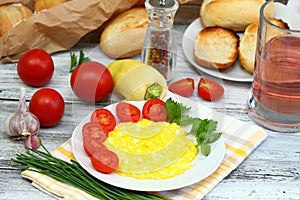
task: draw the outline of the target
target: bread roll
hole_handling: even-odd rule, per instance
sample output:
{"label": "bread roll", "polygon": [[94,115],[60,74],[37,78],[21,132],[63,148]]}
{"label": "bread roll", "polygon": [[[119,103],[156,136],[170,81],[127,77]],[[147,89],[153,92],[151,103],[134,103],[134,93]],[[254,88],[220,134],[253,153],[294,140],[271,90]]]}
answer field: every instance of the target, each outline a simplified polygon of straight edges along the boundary
{"label": "bread roll", "polygon": [[[256,51],[257,39],[258,23],[253,23],[246,28],[243,38],[240,40],[239,49],[239,59],[242,66],[245,70],[252,74],[253,74],[254,70],[255,55]],[[273,18],[268,20],[274,24],[283,28],[288,28],[287,24],[281,20],[275,19]],[[267,38],[271,38],[279,34],[281,34],[275,31],[269,32],[272,30],[276,30],[274,29],[268,29]]]}
{"label": "bread roll", "polygon": [[115,58],[125,58],[133,56],[141,53],[142,48],[147,29],[148,25],[148,15],[146,10],[143,6],[138,8],[133,8],[118,15],[110,21],[108,25],[104,29],[100,37],[100,47],[105,54],[110,57]]}
{"label": "bread roll", "polygon": [[26,19],[31,16],[32,16],[33,13],[32,12],[28,7],[24,6],[21,4],[5,4],[0,6],[0,36],[2,36],[10,29],[22,21]]}
{"label": "bread roll", "polygon": [[[253,23],[258,22],[259,18],[259,12],[260,8],[265,1],[266,0],[203,0],[200,10],[200,18],[201,22],[204,27],[213,26],[219,26],[237,31],[244,31],[247,26]],[[271,18],[274,16],[274,3],[272,6],[268,6],[266,14],[266,17]]]}
{"label": "bread roll", "polygon": [[34,6],[34,10],[35,12],[39,12],[43,10],[45,10],[68,1],[69,0],[35,0]]}
{"label": "bread roll", "polygon": [[194,43],[194,57],[197,63],[203,66],[216,68],[221,69],[227,68],[231,66],[236,60],[238,56],[238,51],[239,37],[236,33],[231,30],[220,27],[206,27],[199,32],[197,37]]}

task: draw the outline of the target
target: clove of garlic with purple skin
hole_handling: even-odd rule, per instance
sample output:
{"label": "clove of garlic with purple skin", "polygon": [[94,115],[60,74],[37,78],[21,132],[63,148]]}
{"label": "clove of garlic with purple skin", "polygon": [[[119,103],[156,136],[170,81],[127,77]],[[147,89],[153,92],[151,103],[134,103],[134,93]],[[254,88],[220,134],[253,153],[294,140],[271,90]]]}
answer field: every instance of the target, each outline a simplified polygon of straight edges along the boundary
{"label": "clove of garlic with purple skin", "polygon": [[27,109],[25,95],[25,88],[21,88],[20,91],[20,98],[18,108],[13,114],[8,117],[5,123],[5,131],[10,137],[17,138],[21,138],[25,137],[29,135],[35,134],[39,131],[40,127],[40,124],[38,118]]}
{"label": "clove of garlic with purple skin", "polygon": [[36,149],[40,146],[41,142],[41,140],[39,136],[35,134],[34,135],[30,135],[26,137],[25,144],[25,146],[30,148],[32,149]]}

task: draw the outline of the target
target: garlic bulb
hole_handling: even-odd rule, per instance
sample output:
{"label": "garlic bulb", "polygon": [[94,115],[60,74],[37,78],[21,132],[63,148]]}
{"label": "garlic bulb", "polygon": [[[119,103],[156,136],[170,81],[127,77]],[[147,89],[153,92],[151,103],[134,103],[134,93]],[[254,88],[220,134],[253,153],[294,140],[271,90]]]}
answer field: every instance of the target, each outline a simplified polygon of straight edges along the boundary
{"label": "garlic bulb", "polygon": [[30,135],[35,134],[39,131],[40,125],[38,118],[35,115],[28,111],[26,104],[25,93],[25,88],[22,87],[20,90],[20,98],[18,108],[13,114],[8,117],[5,123],[5,132],[11,137],[18,138],[22,138]]}

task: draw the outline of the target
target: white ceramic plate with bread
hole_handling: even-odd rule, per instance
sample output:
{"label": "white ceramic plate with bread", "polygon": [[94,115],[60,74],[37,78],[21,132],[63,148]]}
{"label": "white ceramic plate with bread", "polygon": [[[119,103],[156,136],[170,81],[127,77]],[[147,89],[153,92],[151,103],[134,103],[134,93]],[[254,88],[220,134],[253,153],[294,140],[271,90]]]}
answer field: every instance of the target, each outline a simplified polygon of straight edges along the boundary
{"label": "white ceramic plate with bread", "polygon": [[[238,59],[237,60],[232,66],[225,69],[219,69],[206,67],[201,65],[197,63],[194,57],[194,42],[196,39],[198,34],[203,28],[202,24],[201,23],[200,18],[197,18],[196,20],[191,23],[184,33],[183,37],[182,42],[183,51],[188,61],[198,70],[207,74],[226,80],[228,80],[240,82],[252,82],[253,76],[253,75],[245,70],[241,65]],[[241,34],[238,35],[241,39],[244,36]]]}

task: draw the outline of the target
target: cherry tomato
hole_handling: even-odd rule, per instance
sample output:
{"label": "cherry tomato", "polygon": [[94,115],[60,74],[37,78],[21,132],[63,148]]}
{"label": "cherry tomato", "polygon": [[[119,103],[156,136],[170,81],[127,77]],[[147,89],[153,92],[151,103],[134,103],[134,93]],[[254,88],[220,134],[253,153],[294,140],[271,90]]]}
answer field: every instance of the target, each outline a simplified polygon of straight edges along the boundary
{"label": "cherry tomato", "polygon": [[65,107],[64,100],[60,93],[53,89],[49,88],[44,88],[40,89],[34,93],[29,104],[29,111],[36,115],[39,120],[41,126],[46,127],[50,127],[55,125],[60,121],[63,116]]}
{"label": "cherry tomato", "polygon": [[217,82],[211,79],[203,78],[202,77],[199,81],[198,86],[198,92],[199,96],[203,98],[204,100],[211,101],[217,100],[221,98],[224,93],[224,88]]}
{"label": "cherry tomato", "polygon": [[94,154],[90,157],[92,165],[97,171],[108,174],[114,172],[117,168],[119,164],[119,159],[117,155],[113,152],[109,150],[102,150],[104,151],[100,151]]}
{"label": "cherry tomato", "polygon": [[87,102],[97,102],[102,100],[109,95],[113,88],[113,80],[111,75],[109,71],[103,64],[96,62],[89,61],[82,64],[76,67],[72,73],[70,81],[71,87],[76,96],[80,99]]}
{"label": "cherry tomato", "polygon": [[39,87],[45,84],[49,81],[50,81],[54,72],[54,64],[52,59],[50,55],[45,51],[41,49],[33,49],[28,51],[21,56],[17,65],[17,71],[19,76],[22,81],[28,85],[35,87]]}
{"label": "cherry tomato", "polygon": [[125,102],[119,102],[116,107],[116,111],[117,117],[118,117],[120,121],[125,122],[135,122],[139,121],[140,117],[140,112],[139,107],[138,109],[135,105]]}
{"label": "cherry tomato", "polygon": [[142,110],[142,114],[144,118],[157,122],[160,121],[166,121],[167,119],[167,114],[164,108],[164,101],[157,99],[150,99],[152,100],[147,100],[144,105]]}
{"label": "cherry tomato", "polygon": [[104,108],[98,108],[92,113],[91,117],[91,121],[94,122],[98,122],[98,123],[103,130],[104,132],[108,133],[114,129],[116,125],[116,120],[113,114],[108,110]]}
{"label": "cherry tomato", "polygon": [[181,79],[170,84],[168,88],[170,91],[181,96],[188,97],[192,95],[194,90],[194,79],[190,78],[183,78],[185,79]]}

